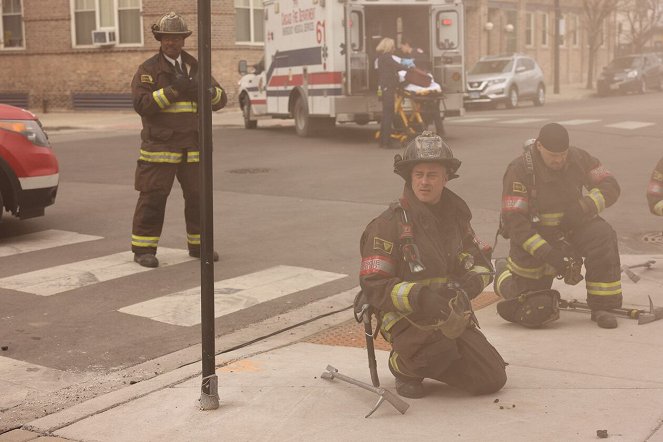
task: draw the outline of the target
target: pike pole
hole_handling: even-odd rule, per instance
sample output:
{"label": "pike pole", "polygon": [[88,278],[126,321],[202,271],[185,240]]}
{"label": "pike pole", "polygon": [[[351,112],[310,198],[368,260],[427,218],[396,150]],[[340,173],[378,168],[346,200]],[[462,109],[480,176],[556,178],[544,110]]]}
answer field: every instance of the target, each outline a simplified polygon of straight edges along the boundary
{"label": "pike pole", "polygon": [[214,277],[213,216],[212,155],[212,119],[211,98],[209,91],[211,84],[211,0],[198,0],[197,8],[198,26],[198,57],[199,61],[198,116],[201,180],[201,287],[202,381],[200,403],[201,410],[212,410],[219,408],[218,381],[215,371]]}

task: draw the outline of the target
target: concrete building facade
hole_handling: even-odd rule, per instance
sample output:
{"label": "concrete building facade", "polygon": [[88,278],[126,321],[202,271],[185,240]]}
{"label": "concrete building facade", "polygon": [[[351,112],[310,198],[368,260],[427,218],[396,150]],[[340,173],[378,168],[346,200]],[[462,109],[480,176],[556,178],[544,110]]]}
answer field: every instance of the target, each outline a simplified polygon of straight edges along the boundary
{"label": "concrete building facade", "polygon": [[[197,54],[196,1],[187,0],[0,0],[2,15],[0,27],[0,102],[19,104],[35,110],[129,107],[130,81],[138,65],[157,51],[159,46],[149,28],[163,13],[173,10],[184,15],[193,34],[186,42],[185,50]],[[537,59],[546,74],[548,85],[552,84],[553,60],[554,0],[466,0],[466,62],[468,69],[481,55],[523,51]],[[228,92],[231,102],[235,102],[238,62],[241,58],[255,63],[262,55],[263,27],[262,0],[212,0],[212,73]],[[565,33],[560,50],[560,80],[562,84],[582,81],[586,72],[588,50],[579,1],[561,0]],[[606,21],[604,43],[597,55],[597,69],[608,62],[614,52],[614,19]]]}

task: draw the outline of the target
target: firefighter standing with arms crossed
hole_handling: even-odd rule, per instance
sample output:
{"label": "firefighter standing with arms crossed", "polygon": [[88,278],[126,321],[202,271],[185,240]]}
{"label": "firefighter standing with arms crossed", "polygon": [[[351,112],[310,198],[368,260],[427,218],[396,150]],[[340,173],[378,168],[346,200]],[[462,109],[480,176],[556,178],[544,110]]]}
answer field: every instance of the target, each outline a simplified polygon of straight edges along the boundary
{"label": "firefighter standing with arms crossed", "polygon": [[580,273],[581,259],[585,258],[587,302],[592,312],[591,319],[603,328],[614,328],[618,326],[615,316],[606,310],[621,307],[622,301],[620,260],[615,230],[598,215],[605,208],[614,204],[620,193],[619,185],[613,175],[594,157],[584,150],[569,145],[569,135],[564,127],[554,122],[542,127],[536,140],[526,147],[522,155],[510,163],[504,176],[501,215],[503,236],[510,238],[509,259],[496,261],[495,291],[505,299],[498,304],[498,313],[506,320],[530,327],[537,327],[558,319],[559,292],[550,290],[554,276],[564,277],[567,283],[576,284],[582,280]]}
{"label": "firefighter standing with arms crossed", "polygon": [[[131,243],[135,261],[143,267],[157,267],[159,263],[156,254],[164,220],[166,203],[175,178],[181,183],[185,201],[185,217],[189,255],[200,259],[200,189],[197,101],[198,91],[198,64],[195,58],[183,50],[185,38],[191,35],[183,18],[173,11],[161,17],[152,27],[153,34],[160,43],[160,52],[140,65],[132,81],[133,108],[141,115],[143,127],[141,134],[142,142],[135,177],[135,187],[140,193],[134,214]],[[227,101],[226,93],[213,78],[210,90],[212,109],[218,110],[224,107]],[[218,254],[214,251],[214,260],[218,262]]]}
{"label": "firefighter standing with arms crossed", "polygon": [[426,394],[421,382],[425,378],[435,379],[473,394],[487,394],[500,390],[506,381],[505,365],[500,355],[476,327],[469,299],[477,296],[491,280],[490,261],[481,252],[470,224],[471,213],[466,203],[446,187],[447,181],[456,177],[460,162],[440,137],[429,132],[425,132],[408,144],[402,157],[396,154],[394,169],[406,181],[402,197],[368,225],[361,238],[361,261],[360,282],[364,299],[375,310],[381,324],[380,333],[393,346],[388,365],[396,380],[396,390],[402,397],[419,398]]}

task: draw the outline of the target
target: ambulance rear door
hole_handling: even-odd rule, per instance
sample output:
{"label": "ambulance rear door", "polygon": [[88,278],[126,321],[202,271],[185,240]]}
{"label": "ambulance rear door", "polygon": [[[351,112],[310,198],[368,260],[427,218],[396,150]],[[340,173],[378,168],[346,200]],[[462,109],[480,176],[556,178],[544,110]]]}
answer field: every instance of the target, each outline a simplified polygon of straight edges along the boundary
{"label": "ambulance rear door", "polygon": [[368,91],[369,65],[366,44],[365,13],[363,5],[346,4],[345,9],[345,43],[347,95],[359,95],[364,94]]}
{"label": "ambulance rear door", "polygon": [[462,4],[458,7],[453,4],[431,7],[431,52],[433,67],[433,73],[436,80],[441,83],[446,97],[445,102],[447,115],[459,115],[463,114],[464,74],[464,53],[463,26],[464,21]]}

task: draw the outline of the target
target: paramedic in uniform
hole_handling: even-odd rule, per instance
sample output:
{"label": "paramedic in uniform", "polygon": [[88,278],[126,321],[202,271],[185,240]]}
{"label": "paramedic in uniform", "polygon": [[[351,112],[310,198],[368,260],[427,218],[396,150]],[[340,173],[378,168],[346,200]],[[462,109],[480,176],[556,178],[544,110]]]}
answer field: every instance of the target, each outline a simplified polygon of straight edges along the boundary
{"label": "paramedic in uniform", "polygon": [[392,142],[391,134],[394,117],[395,98],[396,90],[399,84],[398,71],[403,69],[403,65],[397,62],[393,57],[395,49],[395,41],[390,38],[383,38],[375,49],[378,53],[377,64],[378,75],[382,104],[382,113],[380,131],[379,147],[387,149],[401,147],[396,143]]}
{"label": "paramedic in uniform", "polygon": [[[614,230],[599,214],[606,208],[615,203],[620,193],[620,188],[613,174],[597,159],[584,150],[569,145],[569,135],[564,127],[556,123],[549,123],[542,127],[534,144],[526,148],[524,153],[510,163],[504,175],[501,213],[505,235],[511,239],[508,261],[500,260],[496,264],[495,291],[505,299],[519,299],[523,294],[549,290],[556,275],[564,275],[576,255],[583,257],[586,270],[585,279],[587,302],[592,312],[591,319],[603,328],[617,328],[617,319],[608,310],[620,307],[622,303],[621,272],[617,238]],[[501,314],[504,319],[519,323],[518,319]],[[558,310],[550,313],[552,321],[558,317]],[[545,305],[539,304],[535,307],[542,310]],[[522,325],[537,326],[531,323]],[[541,317],[543,323],[547,318]]]}
{"label": "paramedic in uniform", "polygon": [[361,238],[360,247],[362,258],[360,273],[361,294],[376,311],[381,324],[380,333],[393,346],[388,365],[395,378],[398,395],[418,399],[426,394],[422,382],[424,378],[434,379],[473,394],[488,394],[500,390],[506,381],[505,364],[500,355],[477,328],[471,311],[470,300],[479,295],[491,280],[489,257],[483,254],[470,224],[471,212],[464,200],[446,187],[448,180],[455,178],[460,164],[442,138],[430,132],[424,132],[408,144],[402,156],[395,155],[394,170],[406,181],[401,199],[368,224]]}
{"label": "paramedic in uniform", "polygon": [[[195,58],[183,50],[185,38],[191,35],[183,18],[175,13],[171,12],[161,17],[152,27],[153,34],[160,43],[160,51],[140,65],[131,83],[134,108],[141,117],[143,128],[141,134],[142,142],[135,177],[135,189],[140,192],[133,219],[131,244],[135,262],[145,267],[157,267],[159,263],[156,254],[162,230],[167,199],[176,176],[184,193],[186,230],[189,255],[200,258],[200,188],[197,103],[198,86],[197,81],[198,64]],[[226,94],[214,79],[210,89],[212,109],[218,110],[225,106],[227,99]],[[214,251],[214,260],[218,261],[218,254]]]}

